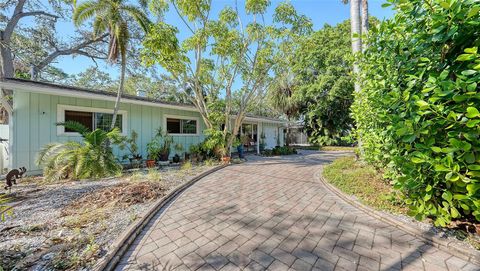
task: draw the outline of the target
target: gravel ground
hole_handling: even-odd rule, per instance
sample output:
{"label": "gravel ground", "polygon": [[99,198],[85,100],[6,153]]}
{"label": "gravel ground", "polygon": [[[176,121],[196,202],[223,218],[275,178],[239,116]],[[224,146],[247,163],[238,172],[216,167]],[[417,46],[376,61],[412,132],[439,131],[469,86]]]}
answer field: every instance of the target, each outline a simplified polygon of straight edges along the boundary
{"label": "gravel ground", "polygon": [[[105,188],[117,186],[126,183],[140,182],[150,179],[152,175],[141,171],[120,177],[93,181],[84,181],[64,182],[57,184],[41,184],[41,179],[37,178],[22,182],[14,186],[10,195],[14,200],[8,204],[14,207],[14,213],[0,224],[0,266],[7,270],[57,270],[68,269],[79,270],[88,269],[106,253],[115,239],[123,231],[154,203],[155,199],[127,206],[109,206],[105,207],[82,210],[77,214],[71,216],[71,211],[77,212],[80,210],[68,210],[70,204],[85,195],[97,192]],[[194,166],[190,169],[181,169],[175,167],[159,170],[161,181],[163,192],[157,199],[165,195],[174,188],[214,166]]]}

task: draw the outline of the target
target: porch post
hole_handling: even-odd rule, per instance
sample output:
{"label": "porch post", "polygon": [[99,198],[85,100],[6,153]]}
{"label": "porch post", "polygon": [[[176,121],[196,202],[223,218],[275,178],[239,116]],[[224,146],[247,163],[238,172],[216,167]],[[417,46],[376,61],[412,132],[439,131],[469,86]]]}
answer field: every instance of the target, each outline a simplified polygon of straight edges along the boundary
{"label": "porch post", "polygon": [[[258,122],[257,125],[257,131],[256,146],[257,155],[258,155],[260,154],[260,150],[259,145],[260,141],[259,141],[261,133],[260,132],[260,124],[262,123]],[[262,128],[263,130],[263,127]]]}

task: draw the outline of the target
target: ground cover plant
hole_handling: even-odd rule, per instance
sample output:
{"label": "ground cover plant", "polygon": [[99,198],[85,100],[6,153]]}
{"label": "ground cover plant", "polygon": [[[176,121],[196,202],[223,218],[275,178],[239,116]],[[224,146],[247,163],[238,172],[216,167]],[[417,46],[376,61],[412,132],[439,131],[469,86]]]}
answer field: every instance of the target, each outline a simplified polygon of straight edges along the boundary
{"label": "ground cover plant", "polygon": [[363,158],[375,166],[385,168],[387,177],[393,179],[394,187],[401,190],[409,207],[409,214],[420,220],[430,216],[438,226],[445,226],[453,220],[464,219],[480,222],[480,121],[479,104],[480,56],[478,52],[480,17],[480,2],[467,0],[433,1],[414,0],[410,1],[390,0],[396,11],[395,17],[371,28],[368,47],[360,60],[362,90],[355,93],[355,100],[352,110],[357,126],[356,132],[361,142]]}

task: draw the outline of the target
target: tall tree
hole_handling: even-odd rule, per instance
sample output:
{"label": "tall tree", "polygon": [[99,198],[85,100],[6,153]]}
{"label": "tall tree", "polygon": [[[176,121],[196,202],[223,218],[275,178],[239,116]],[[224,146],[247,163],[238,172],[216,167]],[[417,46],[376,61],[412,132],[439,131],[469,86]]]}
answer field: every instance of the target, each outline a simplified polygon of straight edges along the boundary
{"label": "tall tree", "polygon": [[350,60],[351,50],[350,25],[349,21],[345,21],[335,26],[326,25],[320,30],[315,32],[300,42],[294,57],[293,71],[296,76],[296,89],[294,93],[294,99],[302,101],[300,112],[304,120],[304,126],[311,142],[326,145],[343,143],[342,137],[348,135],[352,128],[353,122],[350,116],[350,107],[353,101],[354,81],[352,77],[352,66]]}
{"label": "tall tree", "polygon": [[[181,44],[176,36],[178,31],[175,27],[162,23],[156,24],[144,43],[145,47],[144,58],[148,64],[159,64],[166,69],[173,78],[178,81],[179,85],[184,85],[183,89],[200,113],[209,130],[218,130],[220,125],[224,124],[224,130],[214,132],[220,134],[225,144],[224,149],[228,152],[245,117],[248,108],[259,101],[272,81],[271,74],[275,65],[274,57],[278,50],[276,41],[285,33],[289,31],[288,27],[280,28],[273,25],[266,25],[263,18],[271,1],[257,0],[247,0],[242,11],[246,15],[242,20],[237,2],[233,7],[225,7],[220,13],[217,20],[211,17],[211,0],[170,0],[168,1],[158,1],[164,4],[157,10],[165,10],[165,7],[171,7],[177,14],[190,34]],[[291,12],[293,8],[283,9],[278,19],[291,27],[294,23],[295,17]]]}
{"label": "tall tree", "polygon": [[104,35],[107,31],[109,38],[108,55],[108,59],[111,63],[115,63],[120,60],[121,67],[120,82],[115,103],[111,126],[112,130],[115,126],[121,99],[124,89],[124,85],[127,61],[127,52],[129,44],[130,34],[129,28],[131,22],[135,22],[146,32],[148,33],[150,22],[144,10],[146,4],[143,0],[140,7],[129,4],[127,0],[89,0],[75,7],[73,18],[75,25],[79,26],[94,17],[93,24],[93,32],[96,37]]}
{"label": "tall tree", "polygon": [[[351,28],[352,50],[353,54],[355,55],[361,52],[362,48],[361,29],[361,25],[360,0],[350,0],[350,18]],[[358,92],[362,89],[359,82],[358,83],[357,77],[359,73],[359,66],[357,60],[355,60],[353,66],[353,74],[355,78],[355,84],[354,82],[355,91]]]}
{"label": "tall tree", "polygon": [[[361,12],[362,28],[361,26],[362,37],[366,37],[367,33],[368,35],[369,25],[369,21],[368,4],[368,0],[361,0]],[[365,50],[367,47],[367,43],[366,39],[362,39],[362,50]]]}
{"label": "tall tree", "polygon": [[[35,80],[39,73],[47,68],[54,61],[60,56],[69,55],[83,55],[92,58],[103,58],[103,54],[99,51],[97,47],[103,40],[107,36],[100,36],[93,38],[82,30],[76,31],[74,37],[70,40],[66,41],[59,38],[55,29],[57,21],[64,19],[68,16],[68,7],[70,6],[63,1],[48,1],[46,5],[45,2],[38,0],[20,0],[16,1],[0,0],[0,78],[11,77],[15,76],[16,67],[27,67],[30,71],[30,77]],[[11,114],[11,107],[10,90],[2,89],[1,93],[0,101],[3,107]],[[27,26],[21,24],[24,21],[32,21],[35,23]]]}

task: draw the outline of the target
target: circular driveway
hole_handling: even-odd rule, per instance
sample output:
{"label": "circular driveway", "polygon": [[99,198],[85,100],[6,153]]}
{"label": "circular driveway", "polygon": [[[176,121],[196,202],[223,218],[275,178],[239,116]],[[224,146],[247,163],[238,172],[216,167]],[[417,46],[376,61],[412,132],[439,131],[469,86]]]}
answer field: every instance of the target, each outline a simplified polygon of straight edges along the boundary
{"label": "circular driveway", "polygon": [[423,241],[348,204],[324,187],[318,178],[323,166],[345,153],[335,152],[312,152],[304,151],[304,155],[299,155],[277,158],[266,158],[253,157],[246,163],[230,166],[205,177],[183,192],[168,206],[154,217],[120,261],[116,270],[349,270],[480,270],[477,266],[427,244]]}

